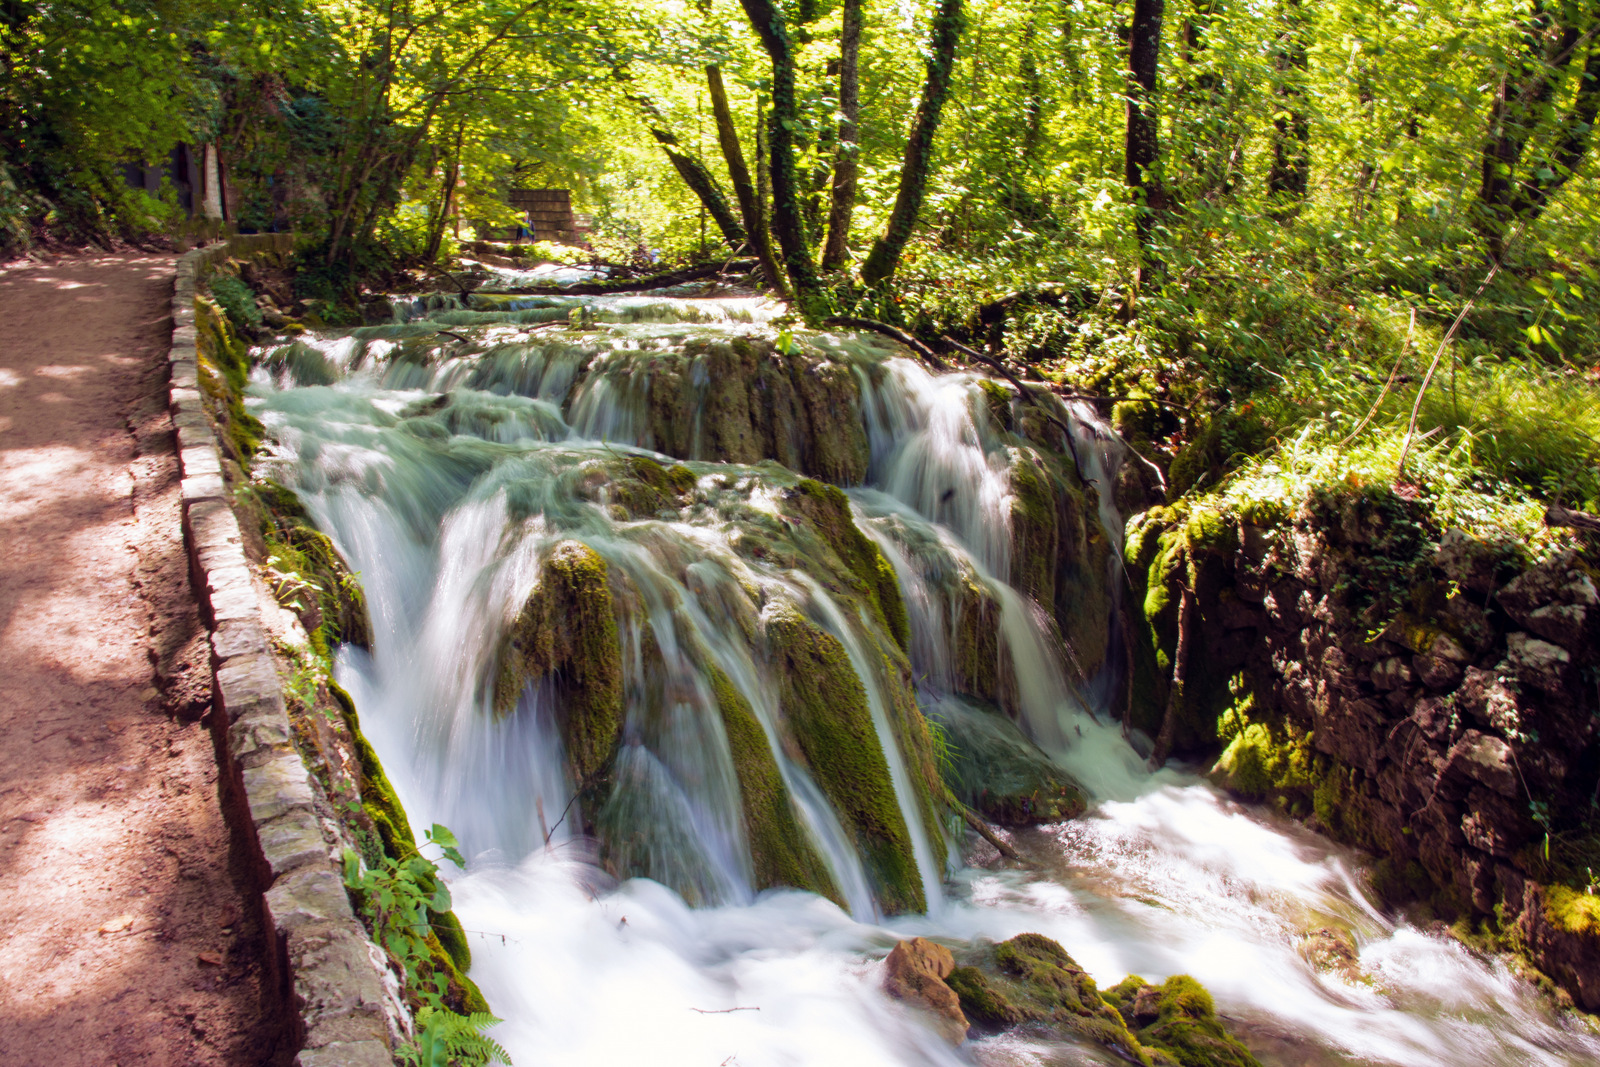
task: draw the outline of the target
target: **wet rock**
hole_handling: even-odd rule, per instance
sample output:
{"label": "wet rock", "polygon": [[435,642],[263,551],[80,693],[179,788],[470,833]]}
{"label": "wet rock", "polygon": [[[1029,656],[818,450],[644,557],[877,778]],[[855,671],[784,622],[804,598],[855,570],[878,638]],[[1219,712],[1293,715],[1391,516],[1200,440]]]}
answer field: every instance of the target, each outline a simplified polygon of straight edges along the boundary
{"label": "wet rock", "polygon": [[946,783],[958,799],[991,822],[1004,826],[1020,826],[1059,821],[1081,815],[1086,806],[1086,796],[1081,786],[1003,716],[947,700],[929,711],[949,737],[950,758],[943,771]]}
{"label": "wet rock", "polygon": [[1548,692],[1561,693],[1564,689],[1572,660],[1570,653],[1557,645],[1517,632],[1507,636],[1507,664],[1518,678]]}
{"label": "wet rock", "polygon": [[964,1040],[970,1025],[964,1013],[958,996],[945,981],[955,967],[954,957],[948,948],[919,937],[899,942],[886,959],[885,989],[894,997],[927,1010],[936,1018],[940,1032],[954,1044]]}
{"label": "wet rock", "polygon": [[1301,946],[1301,952],[1310,964],[1320,971],[1334,974],[1350,982],[1355,982],[1363,980],[1359,956],[1354,940],[1348,931],[1327,927],[1306,934]]}

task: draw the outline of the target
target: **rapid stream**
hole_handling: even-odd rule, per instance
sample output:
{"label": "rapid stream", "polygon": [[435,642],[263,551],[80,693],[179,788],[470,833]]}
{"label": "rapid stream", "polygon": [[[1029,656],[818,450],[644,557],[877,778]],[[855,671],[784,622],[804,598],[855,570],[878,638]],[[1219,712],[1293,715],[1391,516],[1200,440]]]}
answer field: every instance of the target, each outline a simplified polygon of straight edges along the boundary
{"label": "rapid stream", "polygon": [[[359,574],[375,625],[371,651],[341,650],[337,671],[415,826],[444,823],[461,838],[470,869],[448,875],[475,956],[471,973],[504,1023],[493,1032],[520,1067],[1120,1063],[1105,1048],[1006,1036],[979,1038],[953,1049],[918,1013],[882,993],[882,958],[897,939],[920,934],[953,945],[1035,931],[1059,941],[1102,985],[1187,972],[1208,987],[1226,1021],[1266,1064],[1546,1065],[1600,1063],[1600,1040],[1557,1014],[1500,963],[1381,913],[1369,898],[1357,857],[1275,814],[1233,802],[1189,770],[1152,771],[1105,711],[1116,661],[1075,682],[1060,636],[1033,600],[1012,586],[1009,457],[976,376],[932,373],[884,341],[850,335],[780,335],[770,320],[783,309],[749,296],[397,300],[394,324],[313,334],[263,353],[248,401],[278,442],[270,462]],[[1017,725],[1091,794],[1085,817],[1005,835],[1033,865],[1024,869],[919,803],[883,679],[880,624],[784,548],[781,503],[800,475],[772,460],[720,463],[691,403],[677,459],[662,455],[650,384],[668,354],[746,340],[803,346],[855,384],[868,461],[847,496],[855,522],[892,566],[909,621],[908,654],[918,702],[934,720],[972,714],[953,682],[955,587],[976,584],[991,597]],[[552,686],[529,683],[506,715],[494,711],[495,658],[555,547],[571,540],[592,548],[628,595],[622,605],[623,740],[602,812],[614,878],[581,834]],[[783,604],[838,641],[863,686],[927,908],[885,918],[872,873],[806,761],[781,739],[778,687],[751,636]],[[762,727],[800,829],[838,892],[756,891],[735,766],[713,692],[720,677],[736,688]],[[638,454],[689,468],[692,502],[643,516],[612,501],[596,473]],[[1123,454],[1091,411],[1060,407],[1083,478],[1109,487]],[[1318,967],[1306,935],[1326,928],[1347,933],[1360,958],[1349,967]],[[1100,533],[1119,545],[1122,522],[1101,491]],[[688,359],[684,396],[706,388],[704,361]]]}

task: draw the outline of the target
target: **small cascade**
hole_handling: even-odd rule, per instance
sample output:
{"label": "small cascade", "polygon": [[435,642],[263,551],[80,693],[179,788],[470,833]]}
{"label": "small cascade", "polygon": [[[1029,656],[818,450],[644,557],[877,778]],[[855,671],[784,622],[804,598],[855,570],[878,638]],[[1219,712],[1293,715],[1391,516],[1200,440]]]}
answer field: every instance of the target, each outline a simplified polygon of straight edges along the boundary
{"label": "small cascade", "polygon": [[[1200,977],[1266,1064],[1595,1063],[1600,1041],[1570,1029],[1502,968],[1375,911],[1346,852],[1173,768],[1152,774],[1106,713],[1122,669],[1114,627],[1122,531],[1114,497],[1123,446],[1088,405],[1050,400],[1050,420],[1005,387],[968,373],[934,374],[879,338],[803,332],[778,344],[769,301],[680,295],[663,298],[508,295],[396,302],[392,323],[304,336],[262,351],[249,403],[276,441],[267,462],[360,574],[374,623],[371,652],[342,648],[337,671],[413,822],[450,825],[472,859],[467,872],[449,872],[458,913],[475,936],[473,975],[504,1022],[494,1033],[519,1063],[1055,1064],[1108,1062],[1104,1050],[1008,1034],[954,1049],[912,1012],[883,995],[875,959],[902,936],[1001,940],[1029,930],[1060,940],[1104,987],[1131,973]],[[950,746],[973,723],[1088,794],[1086,816],[1010,835],[1032,866],[1000,868],[944,812],[941,761],[972,757]],[[1334,973],[1318,966],[1306,940],[1327,926],[1348,932],[1354,963]]]}

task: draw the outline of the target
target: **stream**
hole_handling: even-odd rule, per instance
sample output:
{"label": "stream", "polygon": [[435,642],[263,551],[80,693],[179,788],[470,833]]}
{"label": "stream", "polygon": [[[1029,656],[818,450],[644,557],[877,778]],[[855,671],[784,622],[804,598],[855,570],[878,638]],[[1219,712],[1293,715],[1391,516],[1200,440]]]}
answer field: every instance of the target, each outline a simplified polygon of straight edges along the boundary
{"label": "stream", "polygon": [[[786,333],[854,378],[868,450],[866,477],[847,493],[855,522],[892,565],[907,610],[917,702],[932,715],[970,714],[952,684],[954,585],[975,582],[998,604],[998,641],[1015,680],[1017,724],[1092,796],[1084,818],[1002,833],[1031,866],[1004,863],[992,846],[929,819],[916,800],[877,667],[876,624],[783,551],[752,555],[748,539],[769,528],[798,475],[774,462],[718,463],[690,427],[694,504],[641,519],[594,497],[594,470],[633,454],[656,457],[649,382],[661,359],[690,345],[773,339],[779,307],[754,297],[683,295],[396,300],[394,324],[312,334],[263,352],[248,404],[277,440],[268,461],[360,575],[375,626],[372,651],[343,647],[337,671],[415,826],[449,825],[472,861],[450,884],[475,956],[471,974],[503,1022],[492,1032],[518,1065],[1084,1065],[1121,1062],[1104,1048],[1001,1034],[951,1048],[919,1014],[882,993],[882,958],[899,938],[922,935],[953,945],[1035,931],[1059,941],[1104,988],[1135,972],[1152,981],[1187,972],[1211,990],[1220,1013],[1266,1065],[1600,1063],[1600,1039],[1559,1014],[1501,963],[1380,912],[1368,896],[1358,856],[1271,812],[1234,802],[1187,768],[1152,771],[1106,713],[1111,669],[1075,687],[1044,613],[1004,579],[1011,573],[1008,460],[974,374],[934,374],[876,337]],[[619,882],[599,865],[595,842],[579,835],[552,688],[530,684],[506,716],[492,710],[497,651],[556,544],[587,544],[631,592],[619,627],[626,703],[613,792],[602,809],[614,869],[648,873]],[[863,858],[804,760],[782,741],[777,686],[752,642],[750,599],[792,606],[843,647],[863,687],[925,894],[927,911],[884,918]],[[798,823],[838,887],[837,901],[801,890],[755,891],[730,746],[712,696],[711,665],[747,701],[767,738]],[[1082,476],[1109,486],[1121,445],[1090,410],[1063,407]],[[1349,967],[1317,967],[1305,935],[1326,928],[1347,933],[1360,959]],[[1102,492],[1098,519],[1116,546],[1121,520]]]}

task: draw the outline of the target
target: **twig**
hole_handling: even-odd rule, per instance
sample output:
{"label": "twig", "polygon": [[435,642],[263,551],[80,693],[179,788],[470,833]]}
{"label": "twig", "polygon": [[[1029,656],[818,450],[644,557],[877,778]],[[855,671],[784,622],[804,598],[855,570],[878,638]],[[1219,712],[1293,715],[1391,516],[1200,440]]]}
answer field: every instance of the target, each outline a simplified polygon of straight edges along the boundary
{"label": "twig", "polygon": [[435,332],[440,335],[449,336],[455,338],[460,341],[466,343],[470,343],[468,338],[456,332],[448,330],[439,329]]}
{"label": "twig", "polygon": [[569,800],[560,817],[545,835],[544,840],[545,845],[548,846],[550,839],[565,819],[573,804],[578,798],[579,792],[575,791],[573,795]]}
{"label": "twig", "polygon": [[1343,448],[1356,438],[1372,419],[1397,380],[1397,375],[1411,342],[1416,320],[1416,307],[1411,307],[1408,329],[1399,354],[1383,387],[1378,396],[1365,416],[1345,439],[1341,441],[1339,447]]}
{"label": "twig", "polygon": [[1528,220],[1524,217],[1502,248],[1500,257],[1496,258],[1485,277],[1473,295],[1464,306],[1441,341],[1420,387],[1411,412],[1407,430],[1397,468],[1396,481],[1403,477],[1421,406],[1445,350],[1459,329],[1467,315],[1501,269],[1506,250],[1518,239]]}
{"label": "twig", "polygon": [[909,333],[891,325],[875,320],[850,316],[835,316],[824,320],[823,325],[834,325],[877,333],[900,343],[913,351],[925,362],[939,370],[946,371],[951,368],[925,344]]}
{"label": "twig", "polygon": [[745,1006],[726,1009],[718,1009],[712,1010],[695,1008],[691,1007],[690,1010],[701,1014],[720,1014],[744,1011],[760,1011],[760,1006]]}
{"label": "twig", "polygon": [[441,270],[435,267],[431,264],[424,264],[425,269],[436,275],[444,278],[449,281],[458,288],[463,296],[470,296],[471,292],[466,285],[447,272]]}

